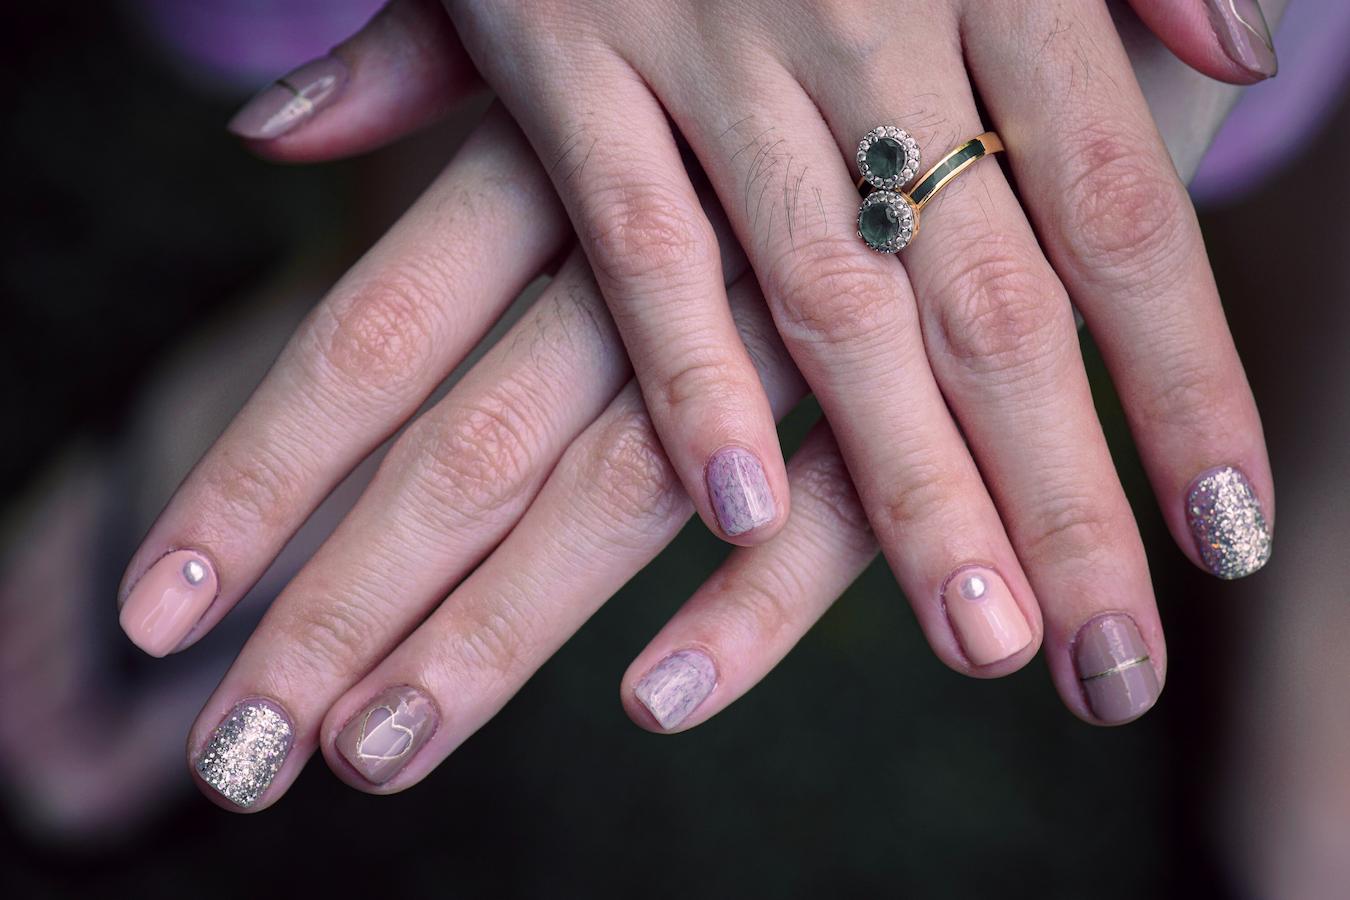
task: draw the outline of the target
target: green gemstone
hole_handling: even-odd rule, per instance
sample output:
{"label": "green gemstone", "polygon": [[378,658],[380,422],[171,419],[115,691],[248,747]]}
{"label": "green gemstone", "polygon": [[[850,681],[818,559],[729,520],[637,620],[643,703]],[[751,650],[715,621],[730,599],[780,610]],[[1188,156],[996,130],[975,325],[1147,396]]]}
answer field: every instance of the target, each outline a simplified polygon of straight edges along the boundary
{"label": "green gemstone", "polygon": [[891,138],[883,137],[874,141],[866,152],[866,162],[871,175],[881,179],[888,179],[897,176],[904,166],[906,158],[905,150],[900,142]]}
{"label": "green gemstone", "polygon": [[885,249],[900,231],[901,225],[896,211],[889,203],[878,202],[864,208],[859,217],[859,230],[864,240],[873,248]]}

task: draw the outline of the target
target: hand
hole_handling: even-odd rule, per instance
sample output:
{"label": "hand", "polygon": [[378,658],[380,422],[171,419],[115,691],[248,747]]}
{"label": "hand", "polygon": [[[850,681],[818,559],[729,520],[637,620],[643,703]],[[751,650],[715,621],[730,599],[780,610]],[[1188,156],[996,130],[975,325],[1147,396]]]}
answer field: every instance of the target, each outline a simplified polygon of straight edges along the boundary
{"label": "hand", "polygon": [[[512,526],[565,446],[622,377],[621,353],[604,357],[606,319],[587,313],[584,266],[567,262],[546,299],[451,394],[400,438],[370,491],[335,536],[283,594],[205,710],[193,734],[192,750],[238,699],[262,694],[281,702],[292,722],[294,745],[263,805],[278,797],[320,738],[341,776],[367,789],[394,790],[411,784],[482,723],[595,606],[663,545],[687,513],[630,386],[569,449],[514,531],[439,609],[436,601]],[[490,123],[397,228],[345,279],[307,324],[257,394],[171,503],[129,568],[134,581],[170,548],[192,548],[203,578],[180,594],[187,609],[210,607],[186,644],[217,622],[337,479],[413,411],[516,289],[563,238],[560,213],[548,214],[547,187],[505,122]],[[871,555],[863,521],[824,434],[815,436],[792,466],[797,513],[778,542],[736,553],[625,675],[625,703],[642,725],[684,711],[636,685],[652,663],[695,645],[716,660],[716,690],[675,726],[695,725],[743,692],[781,656]],[[398,759],[413,762],[377,789],[362,781],[333,748],[336,732],[394,681],[419,684],[452,714],[417,756],[403,746]],[[770,337],[748,338],[769,364],[765,384],[781,405],[791,401],[793,380]],[[576,384],[558,407],[511,389],[541,378],[547,384]],[[533,213],[533,241],[506,249],[500,236],[524,213]],[[754,335],[753,289],[743,284],[731,292]],[[519,441],[499,416],[478,416],[489,402],[538,441]],[[444,212],[463,210],[467,199],[486,216],[446,221]],[[481,450],[507,447],[507,477],[491,476],[502,456]],[[365,139],[338,127],[334,149]],[[390,138],[417,118],[386,122]],[[437,611],[396,650],[395,645],[433,608]],[[368,59],[390,50],[367,44]],[[453,284],[453,310],[440,294]],[[569,344],[595,327],[598,338]],[[353,83],[348,99],[372,86]],[[1074,709],[1086,710],[1075,683]]]}

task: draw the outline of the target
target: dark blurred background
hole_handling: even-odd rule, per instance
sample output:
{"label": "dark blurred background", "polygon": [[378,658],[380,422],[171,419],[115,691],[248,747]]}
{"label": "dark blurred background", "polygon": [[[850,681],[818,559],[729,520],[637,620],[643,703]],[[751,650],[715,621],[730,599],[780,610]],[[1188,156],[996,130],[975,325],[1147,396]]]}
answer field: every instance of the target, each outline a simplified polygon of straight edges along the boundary
{"label": "dark blurred background", "polygon": [[[965,680],[934,660],[885,566],[874,565],[777,671],[730,709],[689,734],[659,738],[631,726],[616,700],[618,678],[636,652],[719,559],[724,548],[696,524],[593,619],[505,710],[417,789],[382,799],[346,789],[315,759],[286,798],[261,816],[232,816],[195,795],[182,758],[186,727],[249,627],[248,617],[176,660],[152,662],[119,638],[114,601],[117,579],[146,522],[214,431],[156,441],[157,424],[196,415],[191,392],[174,387],[177,357],[217,359],[212,378],[229,383],[236,353],[270,356],[276,346],[249,343],[243,322],[291,321],[383,230],[439,167],[462,121],[363,159],[303,168],[263,164],[226,137],[222,127],[253,74],[258,85],[301,58],[258,57],[257,71],[217,71],[163,39],[164,4],[22,4],[0,30],[8,76],[0,88],[7,184],[1,209],[0,489],[6,506],[3,552],[11,579],[0,615],[4,709],[0,711],[0,882],[5,896],[220,896],[305,890],[348,896],[860,896],[1098,898],[1271,896],[1259,852],[1300,834],[1299,788],[1283,785],[1308,763],[1301,748],[1330,742],[1332,777],[1349,747],[1287,701],[1314,690],[1320,710],[1343,696],[1291,661],[1329,650],[1303,643],[1330,623],[1317,599],[1281,587],[1327,561],[1301,548],[1299,533],[1336,534],[1335,511],[1350,494],[1344,449],[1350,184],[1350,109],[1342,97],[1296,155],[1260,185],[1201,212],[1220,287],[1267,424],[1281,499],[1281,536],[1272,566],[1246,584],[1219,585],[1188,566],[1165,532],[1090,339],[1084,345],[1108,431],[1144,531],[1170,647],[1169,686],[1156,710],[1126,729],[1091,729],[1063,710],[1041,663],[996,683]],[[353,29],[354,11],[315,4],[317,53]],[[62,683],[52,704],[15,689],[37,666]],[[36,554],[53,554],[51,580],[11,575]],[[252,381],[210,396],[236,407]],[[797,414],[786,428],[788,446],[799,440],[809,417]],[[1350,834],[1336,807],[1313,818]],[[1327,569],[1321,600],[1346,594]],[[127,711],[157,704],[162,696],[173,716]],[[231,351],[197,351],[221,333]],[[1316,776],[1333,797],[1345,786]]]}

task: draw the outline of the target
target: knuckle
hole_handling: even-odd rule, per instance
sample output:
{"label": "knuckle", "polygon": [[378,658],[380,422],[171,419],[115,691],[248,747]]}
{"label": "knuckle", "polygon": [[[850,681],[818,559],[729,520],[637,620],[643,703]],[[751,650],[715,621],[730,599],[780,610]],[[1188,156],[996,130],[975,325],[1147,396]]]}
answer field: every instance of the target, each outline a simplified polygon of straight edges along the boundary
{"label": "knuckle", "polygon": [[1041,508],[1035,519],[1037,524],[1027,546],[1027,558],[1053,566],[1087,562],[1098,558],[1119,542],[1125,531],[1119,516],[1111,513],[1085,493],[1074,493],[1055,498]]}
{"label": "knuckle", "polygon": [[679,274],[681,281],[689,278],[691,269],[706,269],[710,262],[717,259],[715,238],[707,221],[696,208],[664,187],[625,184],[610,190],[594,192],[589,216],[588,236],[596,269],[611,281],[622,281]]}
{"label": "knuckle", "polygon": [[1067,245],[1085,268],[1129,277],[1167,269],[1187,242],[1183,239],[1189,215],[1185,196],[1174,173],[1140,153],[1138,141],[1108,127],[1099,126],[1086,128],[1079,136],[1079,147],[1072,155],[1078,169],[1064,195],[1067,206],[1065,217]]}
{"label": "knuckle", "polygon": [[350,598],[330,597],[319,603],[308,603],[293,611],[281,627],[289,638],[285,643],[284,657],[277,667],[303,682],[311,681],[314,675],[346,672],[351,670],[354,661],[368,658],[384,629],[384,623],[375,606]]}
{"label": "knuckle", "polygon": [[836,451],[821,454],[806,465],[792,472],[793,489],[798,492],[809,502],[793,504],[794,513],[812,516],[832,535],[832,539],[842,541],[852,549],[865,553],[875,552],[875,541],[864,508],[840,456]]}
{"label": "knuckle", "polygon": [[792,337],[811,343],[834,345],[860,341],[894,326],[899,318],[894,278],[877,265],[878,261],[861,255],[855,243],[832,236],[817,238],[788,251],[778,264],[770,267],[766,281],[770,301],[778,307],[784,328]]}
{"label": "knuckle", "polygon": [[801,600],[808,596],[808,590],[793,567],[746,567],[724,577],[716,592],[732,602],[721,604],[720,619],[712,630],[719,634],[733,633],[743,635],[755,642],[770,642],[781,633],[795,624],[800,614]]}
{"label": "knuckle", "polygon": [[628,411],[605,425],[584,464],[581,479],[594,493],[597,508],[614,524],[623,523],[619,531],[642,531],[644,522],[654,528],[679,510],[683,497],[678,481],[646,413],[639,411]]}
{"label": "knuckle", "polygon": [[452,407],[438,413],[432,421],[421,420],[409,429],[406,445],[397,464],[409,465],[433,499],[435,508],[445,514],[479,520],[508,505],[521,496],[535,467],[537,441],[530,415],[512,395],[506,383],[469,404]]}
{"label": "knuckle", "polygon": [[398,274],[384,274],[359,283],[351,292],[330,306],[323,307],[312,338],[315,354],[327,371],[336,373],[350,383],[384,392],[404,392],[417,383],[413,377],[421,372],[431,363],[435,344],[432,310],[439,292],[433,287],[434,277],[405,266]]}
{"label": "knuckle", "polygon": [[736,365],[723,357],[720,352],[706,348],[697,348],[676,364],[672,373],[661,383],[660,398],[667,409],[684,406],[692,401],[709,406],[716,406],[724,400],[729,400],[745,392],[744,378]]}
{"label": "knuckle", "polygon": [[453,639],[447,642],[451,667],[461,670],[462,677],[470,683],[489,684],[513,681],[519,673],[531,670],[531,649],[535,643],[527,618],[510,606],[482,603],[466,608],[457,622]]}
{"label": "knuckle", "polygon": [[284,453],[264,445],[249,448],[246,458],[239,458],[239,454],[227,453],[204,469],[205,493],[210,514],[204,517],[209,520],[272,530],[288,528],[298,511],[303,510],[305,474],[296,463],[286,461],[299,458],[299,454]]}
{"label": "knuckle", "polygon": [[931,319],[941,346],[962,366],[981,374],[1004,371],[1047,357],[1057,345],[1055,330],[1062,322],[1054,305],[1068,302],[1041,266],[1033,262],[1025,250],[1002,245],[996,238],[982,251],[970,254],[953,253],[951,267],[944,275],[943,284],[933,294],[937,301]]}
{"label": "knuckle", "polygon": [[910,534],[919,533],[945,533],[941,527],[945,518],[957,507],[965,489],[962,479],[946,465],[931,460],[915,459],[906,462],[905,479],[883,499],[878,511],[881,518],[873,520],[879,531],[883,531],[891,543]]}

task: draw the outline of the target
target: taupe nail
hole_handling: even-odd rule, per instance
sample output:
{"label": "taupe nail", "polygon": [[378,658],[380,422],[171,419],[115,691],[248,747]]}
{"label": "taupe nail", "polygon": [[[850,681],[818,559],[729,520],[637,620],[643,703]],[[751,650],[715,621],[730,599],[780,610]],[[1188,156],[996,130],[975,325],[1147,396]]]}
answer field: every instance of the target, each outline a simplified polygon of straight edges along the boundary
{"label": "taupe nail", "polygon": [[1122,724],[1138,717],[1154,705],[1160,692],[1159,681],[1147,647],[1133,619],[1126,614],[1105,614],[1092,619],[1079,630],[1074,642],[1074,663],[1090,708],[1095,717],[1106,724]]}
{"label": "taupe nail", "polygon": [[336,747],[345,759],[365,778],[373,784],[382,784],[396,775],[436,730],[438,715],[434,701],[411,686],[397,686],[384,691],[346,725],[336,740]]}

